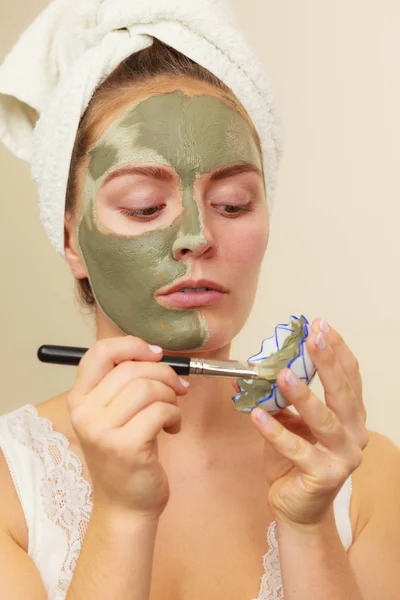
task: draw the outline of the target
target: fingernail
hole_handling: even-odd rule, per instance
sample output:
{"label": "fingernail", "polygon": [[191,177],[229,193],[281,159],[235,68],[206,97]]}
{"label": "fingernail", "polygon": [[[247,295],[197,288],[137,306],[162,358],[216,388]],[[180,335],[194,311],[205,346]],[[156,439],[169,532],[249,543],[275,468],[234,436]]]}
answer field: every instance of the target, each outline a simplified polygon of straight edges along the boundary
{"label": "fingernail", "polygon": [[179,378],[180,381],[184,387],[189,387],[190,383],[186,380],[180,377]]}
{"label": "fingernail", "polygon": [[286,373],[285,378],[286,381],[290,386],[295,387],[298,385],[298,379],[294,373],[290,370],[289,369]]}
{"label": "fingernail", "polygon": [[157,345],[150,345],[150,344],[148,345],[151,351],[155,353],[161,353],[163,351],[161,347]]}
{"label": "fingernail", "polygon": [[326,343],[323,334],[320,332],[316,337],[315,342],[319,349],[324,350],[326,347]]}
{"label": "fingernail", "polygon": [[267,412],[260,408],[256,408],[258,409],[255,409],[255,413],[257,420],[264,424],[268,421],[268,417]]}
{"label": "fingernail", "polygon": [[330,330],[330,328],[328,324],[325,320],[321,319],[320,322],[320,328],[323,332],[328,333]]}

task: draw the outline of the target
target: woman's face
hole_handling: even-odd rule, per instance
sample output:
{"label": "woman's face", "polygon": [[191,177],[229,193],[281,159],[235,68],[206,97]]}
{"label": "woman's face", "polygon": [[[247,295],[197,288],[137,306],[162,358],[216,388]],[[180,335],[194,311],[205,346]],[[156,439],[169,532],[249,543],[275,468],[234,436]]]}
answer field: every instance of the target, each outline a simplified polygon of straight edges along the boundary
{"label": "woman's face", "polygon": [[[105,318],[118,329],[174,352],[189,350],[210,351],[229,344],[246,322],[254,301],[260,266],[268,241],[268,214],[264,189],[261,158],[249,126],[230,103],[212,94],[209,88],[188,92],[187,86],[176,86],[169,91],[148,95],[126,106],[105,130],[92,148],[84,178],[82,209],[76,231],[79,252],[98,304]],[[176,284],[178,288],[218,288],[213,291],[168,293]]]}

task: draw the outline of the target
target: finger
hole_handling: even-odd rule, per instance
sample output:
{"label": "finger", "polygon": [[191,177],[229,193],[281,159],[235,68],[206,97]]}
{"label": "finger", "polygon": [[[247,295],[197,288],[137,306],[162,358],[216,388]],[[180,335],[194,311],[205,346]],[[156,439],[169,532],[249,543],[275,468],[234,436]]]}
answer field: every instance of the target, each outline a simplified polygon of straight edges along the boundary
{"label": "finger", "polygon": [[[312,433],[322,446],[331,451],[339,456],[344,456],[349,452],[353,452],[352,443],[345,428],[333,410],[319,399],[303,381],[298,378],[290,369],[284,369],[279,373],[277,381],[279,389],[286,398],[291,402],[310,429]],[[290,385],[286,377],[288,374],[295,385]]]}
{"label": "finger", "polygon": [[[309,480],[315,490],[318,486],[326,491],[338,489],[348,477],[348,476],[360,463],[359,459],[350,461],[347,456],[345,460],[329,452],[323,450],[318,443],[314,445],[296,434],[289,431],[281,424],[276,421],[272,415],[267,414],[267,422],[259,423],[257,417],[258,408],[252,418],[260,432],[276,453],[295,466],[304,474],[309,476]],[[280,470],[283,476],[290,470],[281,459]],[[304,481],[300,475],[296,478],[304,485]]]}
{"label": "finger", "polygon": [[152,352],[148,344],[140,338],[131,336],[121,336],[121,337],[101,339],[96,342],[83,356],[78,366],[76,377],[73,388],[75,395],[86,394],[90,392],[105,376],[110,371],[119,363],[127,360],[158,361],[162,358],[162,352],[158,353]]}
{"label": "finger", "polygon": [[[348,424],[359,420],[359,404],[356,400],[355,392],[349,383],[349,381],[336,354],[325,339],[324,334],[320,332],[317,334],[311,332],[306,341],[306,347],[315,366],[324,388],[325,394],[326,405],[334,411],[341,422]],[[322,343],[324,347],[319,347],[317,343]]]}
{"label": "finger", "polygon": [[231,382],[232,386],[237,393],[241,392],[240,391],[239,385],[238,384],[236,380],[234,379],[232,379]]}
{"label": "finger", "polygon": [[319,333],[319,331],[323,331],[326,340],[335,353],[348,379],[351,386],[356,394],[357,397],[362,404],[362,381],[359,363],[355,356],[345,342],[341,335],[329,324],[325,321],[321,324],[321,319],[319,318],[314,320],[311,327],[314,333]]}
{"label": "finger", "polygon": [[112,403],[114,397],[118,395],[128,385],[138,379],[148,379],[157,380],[172,388],[176,394],[181,395],[186,394],[189,383],[180,378],[170,366],[164,363],[155,363],[132,361],[126,361],[116,366],[112,371],[107,374],[104,378],[92,391],[87,398],[87,402],[92,397],[91,404],[99,406],[106,406]]}
{"label": "finger", "polygon": [[159,381],[155,381],[150,379],[139,379],[125,387],[122,391],[101,413],[101,420],[108,429],[123,426],[149,405],[156,402],[162,402],[177,405],[177,396],[171,387]]}
{"label": "finger", "polygon": [[276,420],[286,427],[290,431],[299,435],[308,441],[314,443],[317,441],[315,437],[312,433],[308,425],[301,416],[295,413],[289,409],[285,409],[273,415],[274,419]]}
{"label": "finger", "polygon": [[131,443],[133,436],[139,448],[144,446],[144,445],[154,441],[156,437],[163,429],[168,430],[167,433],[175,433],[179,430],[181,422],[181,412],[179,407],[162,401],[156,401],[142,410],[119,430],[119,438],[123,444],[124,438]]}
{"label": "finger", "polygon": [[[270,414],[259,407],[251,412],[251,418],[263,436],[274,448],[281,455],[290,461],[304,472],[310,474],[322,471],[326,468],[325,463],[321,454],[315,446],[296,434],[287,429]],[[259,422],[258,417],[260,409],[266,417],[266,422]]]}

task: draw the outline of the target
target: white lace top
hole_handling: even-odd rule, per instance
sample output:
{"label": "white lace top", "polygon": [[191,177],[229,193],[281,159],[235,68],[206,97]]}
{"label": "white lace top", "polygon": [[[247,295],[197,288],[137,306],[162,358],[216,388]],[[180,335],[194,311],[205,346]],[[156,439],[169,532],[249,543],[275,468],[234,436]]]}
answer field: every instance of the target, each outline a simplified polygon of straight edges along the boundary
{"label": "white lace top", "polygon": [[[92,510],[91,487],[82,474],[82,464],[77,455],[68,448],[69,440],[63,434],[54,431],[50,420],[40,417],[33,405],[27,404],[14,411],[0,416],[0,445],[8,465],[26,520],[29,534],[28,553],[36,565],[43,580],[49,600],[64,600],[75,568]],[[256,600],[283,600],[283,596],[275,521],[270,524],[267,534],[268,550],[263,559],[264,572],[261,578],[260,591]],[[349,514],[352,487],[350,476],[341,489],[334,502],[334,510],[337,528],[346,551],[352,543],[352,532]]]}

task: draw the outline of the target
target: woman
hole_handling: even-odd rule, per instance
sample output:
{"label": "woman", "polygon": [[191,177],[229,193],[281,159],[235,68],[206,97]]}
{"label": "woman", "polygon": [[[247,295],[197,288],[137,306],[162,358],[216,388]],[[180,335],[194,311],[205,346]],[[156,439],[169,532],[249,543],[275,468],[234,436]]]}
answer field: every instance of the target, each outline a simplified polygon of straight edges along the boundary
{"label": "woman", "polygon": [[[399,459],[398,449],[382,435],[366,430],[358,363],[337,331],[318,318],[306,343],[325,388],[327,407],[285,368],[278,376],[279,387],[300,413],[298,417],[286,409],[265,422],[232,410],[232,384],[225,379],[179,378],[169,366],[158,363],[163,353],[228,359],[231,341],[244,325],[254,300],[260,265],[268,242],[269,220],[259,136],[244,107],[222,82],[175,50],[157,41],[125,60],[96,91],[81,122],[72,155],[65,212],[64,251],[84,303],[95,309],[96,341],[80,362],[73,388],[34,407],[27,405],[3,417],[0,424],[0,472],[3,500],[0,510],[2,589],[9,600],[37,598],[157,598],[254,598],[257,593],[268,525],[271,545],[279,541],[280,566],[276,549],[270,548],[258,598],[313,598],[368,600],[383,596],[394,599],[399,580],[394,568],[396,548],[387,532],[393,531],[395,482],[385,479]],[[334,503],[352,475],[354,492],[350,515],[335,518]],[[347,555],[336,525],[350,516],[353,542]],[[383,581],[374,582],[369,564],[372,557],[386,573]],[[383,557],[375,557],[377,540]]]}

